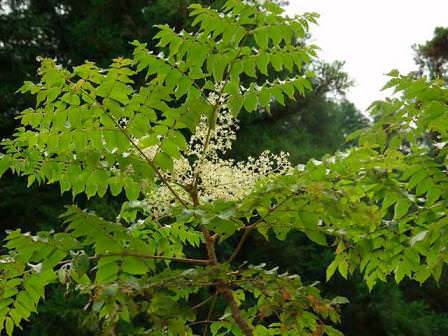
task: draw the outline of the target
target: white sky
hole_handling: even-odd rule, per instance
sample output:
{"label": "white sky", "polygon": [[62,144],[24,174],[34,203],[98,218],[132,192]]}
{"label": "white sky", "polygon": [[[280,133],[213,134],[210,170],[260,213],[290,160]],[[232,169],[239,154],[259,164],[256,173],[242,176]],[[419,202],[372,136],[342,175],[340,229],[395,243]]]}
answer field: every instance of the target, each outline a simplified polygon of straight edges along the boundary
{"label": "white sky", "polygon": [[312,30],[313,36],[313,42],[321,48],[320,56],[326,61],[337,60],[346,61],[345,69],[355,81],[356,85],[348,94],[348,98],[352,101],[363,111],[375,100],[382,97],[380,90],[387,80],[385,74],[395,67],[404,73],[417,69],[413,59],[414,55],[411,46],[416,43],[422,43],[430,39],[436,26],[448,26],[448,0],[290,0],[287,14],[293,14],[314,11],[321,15],[318,27],[314,26]]}

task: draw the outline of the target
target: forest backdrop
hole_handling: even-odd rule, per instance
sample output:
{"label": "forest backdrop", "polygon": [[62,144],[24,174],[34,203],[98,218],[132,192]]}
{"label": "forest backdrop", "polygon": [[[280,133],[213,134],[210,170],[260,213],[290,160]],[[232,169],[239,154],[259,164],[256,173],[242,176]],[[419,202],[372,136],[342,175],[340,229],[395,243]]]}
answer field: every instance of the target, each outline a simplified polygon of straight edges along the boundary
{"label": "forest backdrop", "polygon": [[[101,66],[107,66],[113,57],[129,55],[132,49],[129,40],[150,41],[155,33],[154,24],[167,23],[180,31],[189,21],[187,11],[190,1],[185,0],[155,1],[133,0],[114,1],[98,0],[69,1],[33,0],[13,0],[0,2],[0,138],[9,137],[16,125],[15,115],[30,104],[26,97],[15,93],[25,80],[34,80],[39,57],[53,57],[66,66],[81,64],[85,59],[94,61]],[[311,245],[299,234],[289,236],[286,247],[282,243],[269,245],[269,249],[259,246],[256,238],[252,239],[243,253],[243,258],[253,263],[270,260],[285,270],[301,274],[305,280],[321,279],[324,293],[349,296],[351,302],[343,308],[342,330],[347,335],[448,335],[448,292],[446,275],[439,284],[430,281],[423,286],[407,280],[398,285],[391,284],[379,285],[370,293],[360,278],[344,279],[337,277],[325,283],[325,268],[331,260],[324,248]],[[282,150],[290,153],[292,163],[299,164],[350,145],[345,142],[344,136],[367,125],[369,121],[343,95],[353,83],[343,69],[343,61],[328,63],[318,61],[312,65],[317,75],[313,84],[313,92],[295,103],[284,107],[276,106],[271,113],[242,115],[238,139],[232,154],[235,159],[243,159],[267,149],[277,152]],[[72,201],[69,195],[61,199],[57,188],[49,186],[34,187],[30,192],[24,179],[10,176],[0,180],[0,222],[2,229],[21,227],[25,232],[56,227],[64,205]],[[23,335],[60,335],[62,328],[65,335],[95,335],[95,321],[82,310],[86,300],[81,297],[64,297],[63,291],[57,291],[41,306],[39,317],[26,325]],[[437,28],[433,39],[424,44],[415,46],[416,62],[415,76],[426,74],[433,78],[447,76],[448,50],[448,28]],[[95,209],[100,215],[118,212],[118,205],[106,198],[76,199],[84,206]],[[198,1],[213,6],[219,6],[222,1]]]}

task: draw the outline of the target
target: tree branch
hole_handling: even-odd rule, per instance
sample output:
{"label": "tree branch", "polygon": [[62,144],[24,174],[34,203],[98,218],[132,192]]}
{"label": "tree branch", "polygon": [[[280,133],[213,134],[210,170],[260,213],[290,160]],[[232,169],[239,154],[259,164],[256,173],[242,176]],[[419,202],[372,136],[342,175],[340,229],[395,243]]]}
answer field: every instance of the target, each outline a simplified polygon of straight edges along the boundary
{"label": "tree branch", "polygon": [[253,332],[252,328],[241,315],[241,312],[235,299],[232,290],[227,287],[228,286],[224,286],[220,288],[218,288],[218,289],[223,296],[225,300],[229,303],[233,319],[239,327],[245,336],[253,336]]}
{"label": "tree branch", "polygon": [[212,264],[218,264],[218,262],[215,249],[215,238],[210,235],[210,231],[202,225],[201,230],[202,231],[205,241],[206,248],[208,256],[208,257]]}
{"label": "tree branch", "polygon": [[131,252],[123,252],[121,253],[112,253],[98,254],[92,258],[96,259],[97,258],[111,257],[115,256],[126,257],[133,257],[145,259],[162,260],[172,261],[174,262],[191,264],[200,265],[208,265],[213,262],[210,260],[201,259],[183,258],[168,257],[166,256],[149,255],[141,253]]}
{"label": "tree branch", "polygon": [[256,229],[261,222],[265,221],[266,218],[276,211],[288,201],[293,197],[298,195],[299,193],[298,192],[294,192],[288,196],[276,205],[274,207],[270,208],[266,215],[260,218],[254,223],[245,227],[244,232],[233,253],[229,259],[228,260],[229,263],[233,261],[237,257],[241,250],[244,244],[253,230]]}
{"label": "tree branch", "polygon": [[230,263],[237,257],[241,250],[245,242],[249,236],[250,234],[255,228],[255,227],[251,225],[246,227],[245,228],[243,234],[236,247],[233,253],[229,259],[228,260],[229,264]]}

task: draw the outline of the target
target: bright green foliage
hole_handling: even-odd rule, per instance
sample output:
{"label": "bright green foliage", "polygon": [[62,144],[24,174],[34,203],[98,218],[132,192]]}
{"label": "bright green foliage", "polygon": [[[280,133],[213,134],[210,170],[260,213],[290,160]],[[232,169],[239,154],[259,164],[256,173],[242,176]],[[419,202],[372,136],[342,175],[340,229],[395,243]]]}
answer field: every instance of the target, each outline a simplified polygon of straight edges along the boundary
{"label": "bright green foliage", "polygon": [[363,169],[359,174],[358,188],[364,186],[371,200],[375,202],[381,214],[382,220],[377,229],[357,247],[353,248],[348,247],[342,254],[349,259],[352,266],[359,264],[365,275],[368,283],[373,284],[377,279],[384,280],[388,274],[393,273],[396,281],[400,281],[406,276],[422,282],[432,276],[438,281],[447,258],[445,248],[445,227],[448,223],[447,208],[448,187],[447,164],[448,116],[446,103],[447,89],[444,83],[439,81],[428,82],[424,79],[413,80],[410,76],[402,76],[393,70],[389,75],[393,77],[386,87],[393,87],[400,97],[383,102],[378,102],[372,105],[372,112],[378,119],[373,128],[359,134],[360,149],[353,152],[348,158],[363,155],[357,160]]}
{"label": "bright green foliage", "polygon": [[[354,215],[357,207],[366,207],[359,213],[367,218],[358,217],[356,226],[344,219],[344,225],[328,225],[335,220],[324,219],[333,212],[326,202],[321,231],[337,238],[333,243],[337,247],[335,259],[326,272],[330,278],[336,270],[345,277],[359,268],[371,288],[378,280],[386,281],[389,274],[394,276],[398,283],[406,276],[422,283],[431,276],[438,280],[446,260],[444,228],[448,223],[446,214],[448,182],[446,171],[447,163],[447,145],[448,126],[446,100],[447,90],[443,82],[428,82],[424,79],[416,80],[393,71],[391,80],[386,87],[392,87],[399,93],[397,98],[373,104],[371,110],[377,119],[373,127],[353,134],[351,138],[359,138],[359,147],[326,159],[319,165],[308,164],[303,176],[311,175],[307,179],[324,186],[329,183],[340,194],[350,196],[345,200],[341,199],[338,206],[345,203],[350,209],[350,213]],[[334,215],[344,215],[339,211]]]}
{"label": "bright green foliage", "polygon": [[[311,88],[308,78],[313,75],[300,71],[314,56],[314,47],[304,44],[309,22],[316,20],[313,14],[293,19],[284,17],[280,7],[268,1],[262,5],[229,0],[220,12],[196,5],[192,6],[194,33],[176,32],[166,26],[160,26],[157,37],[160,54],[154,55],[142,44],[134,41],[135,51],[132,59],[117,58],[106,71],[88,63],[66,71],[50,60],[44,60],[39,71],[41,81],[36,84],[28,82],[19,91],[36,95],[36,106],[23,111],[20,117],[22,125],[12,139],[3,142],[4,153],[0,160],[0,174],[9,169],[28,178],[28,183],[58,183],[63,191],[71,191],[74,197],[83,192],[87,197],[124,194],[128,199],[116,221],[108,221],[91,212],[71,206],[63,216],[65,225],[57,232],[22,233],[14,230],[6,238],[7,253],[1,259],[0,324],[8,335],[35,311],[47,285],[59,282],[69,290],[90,295],[89,308],[104,321],[104,334],[117,334],[120,322],[132,323],[143,316],[145,323],[135,325],[134,335],[196,335],[208,331],[215,335],[341,335],[331,324],[339,321],[337,306],[346,302],[344,298],[322,299],[315,285],[306,286],[297,275],[281,274],[275,269],[236,263],[238,254],[249,234],[256,230],[267,237],[270,230],[281,240],[292,230],[302,231],[316,244],[336,246],[336,257],[328,270],[328,278],[337,270],[344,278],[359,267],[370,286],[394,272],[397,282],[405,275],[423,281],[432,274],[437,277],[444,262],[445,185],[447,123],[443,100],[447,91],[434,84],[397,77],[392,83],[405,92],[404,98],[376,105],[381,116],[376,126],[360,134],[359,147],[320,162],[312,161],[283,175],[258,180],[248,195],[236,200],[220,199],[205,201],[201,197],[201,170],[196,170],[190,184],[174,185],[172,175],[188,147],[187,137],[197,131],[201,120],[206,118],[210,135],[228,109],[236,117],[243,108],[251,113],[260,107],[268,109],[272,101],[282,104]],[[142,202],[149,193],[164,187],[173,199],[165,216],[156,220]],[[233,236],[242,236],[230,256],[221,253],[219,243]],[[200,166],[203,156],[186,158]],[[207,135],[202,151],[213,145]]]}

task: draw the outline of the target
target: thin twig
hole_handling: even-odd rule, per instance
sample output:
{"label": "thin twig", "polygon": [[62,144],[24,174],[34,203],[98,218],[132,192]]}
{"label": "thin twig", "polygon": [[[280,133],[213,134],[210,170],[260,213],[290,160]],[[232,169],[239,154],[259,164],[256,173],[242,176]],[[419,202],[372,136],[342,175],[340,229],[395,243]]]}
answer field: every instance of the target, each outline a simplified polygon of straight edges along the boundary
{"label": "thin twig", "polygon": [[190,326],[192,326],[202,324],[210,324],[215,322],[219,322],[217,321],[203,320],[205,321],[197,321],[189,323],[187,324]]}
{"label": "thin twig", "polygon": [[213,299],[213,296],[209,296],[208,298],[197,304],[190,309],[195,310],[196,310],[208,303],[209,301]]}
{"label": "thin twig", "polygon": [[[218,295],[218,291],[217,293],[216,291],[213,297],[213,300],[210,306],[207,316],[207,321],[210,321],[212,315],[214,310]],[[207,327],[204,328],[203,336],[207,336],[209,328]]]}
{"label": "thin twig", "polygon": [[246,226],[242,236],[239,242],[230,258],[228,260],[229,264],[230,263],[237,257],[241,250],[250,233],[256,228],[252,226]]}

